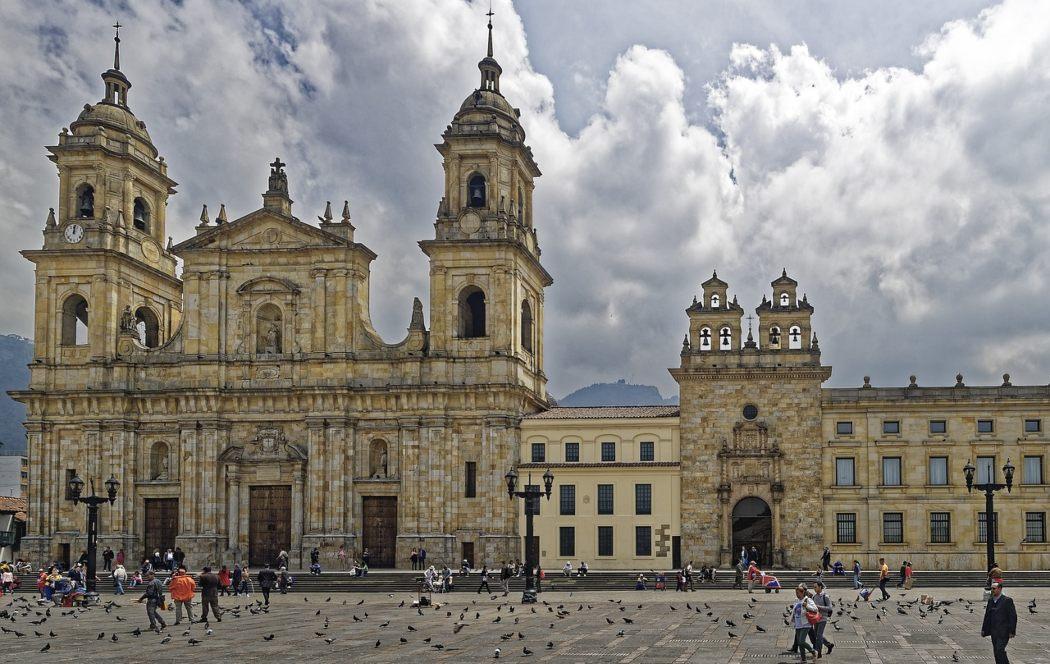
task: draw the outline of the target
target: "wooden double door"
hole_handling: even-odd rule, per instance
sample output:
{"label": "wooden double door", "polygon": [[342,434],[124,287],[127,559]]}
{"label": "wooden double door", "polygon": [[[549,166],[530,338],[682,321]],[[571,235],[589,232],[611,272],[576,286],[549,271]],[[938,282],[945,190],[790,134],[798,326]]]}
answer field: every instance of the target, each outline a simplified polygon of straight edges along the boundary
{"label": "wooden double door", "polygon": [[397,507],[397,498],[389,496],[366,496],[362,498],[363,536],[362,547],[369,551],[369,566],[375,568],[394,568],[396,563]]}
{"label": "wooden double door", "polygon": [[268,564],[276,567],[277,557],[281,551],[290,552],[291,546],[291,487],[286,485],[274,486],[251,486],[249,497],[249,564],[256,567]]}
{"label": "wooden double door", "polygon": [[143,554],[139,561],[129,561],[129,565],[139,566],[135,563],[141,563],[142,558],[151,557],[155,550],[163,554],[166,550],[175,548],[179,522],[178,508],[179,504],[178,498],[147,498],[144,502],[145,527],[144,532],[144,549]]}

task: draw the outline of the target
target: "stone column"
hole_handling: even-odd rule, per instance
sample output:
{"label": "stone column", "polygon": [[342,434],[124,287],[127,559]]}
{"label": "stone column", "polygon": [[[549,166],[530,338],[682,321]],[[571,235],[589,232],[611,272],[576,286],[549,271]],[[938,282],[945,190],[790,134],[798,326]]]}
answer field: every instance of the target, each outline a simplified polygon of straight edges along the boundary
{"label": "stone column", "polygon": [[46,498],[44,469],[48,466],[50,454],[48,442],[50,425],[43,421],[26,421],[29,480],[29,504],[27,528],[27,533],[32,536],[39,536],[51,533],[47,526],[50,506]]}
{"label": "stone column", "polygon": [[352,419],[346,421],[346,428],[343,441],[344,449],[341,468],[345,481],[343,492],[344,501],[341,513],[342,532],[346,534],[352,534],[355,528],[354,511],[356,500],[356,493],[353,479],[355,475],[357,438],[357,421]]}
{"label": "stone column", "polygon": [[314,282],[311,297],[311,352],[322,352],[327,350],[325,332],[327,315],[326,314],[326,277],[327,271],[323,269],[315,269],[310,272]]}
{"label": "stone column", "polygon": [[291,550],[288,554],[292,557],[291,564],[302,566],[302,543],[304,528],[304,472],[302,464],[296,463],[293,473],[291,537]]}
{"label": "stone column", "polygon": [[198,474],[198,453],[197,444],[198,432],[194,421],[180,422],[180,457],[179,468],[180,490],[179,502],[180,522],[180,534],[187,535],[197,532],[197,499],[196,482]]}
{"label": "stone column", "polygon": [[225,466],[227,485],[227,548],[236,559],[238,554],[240,535],[240,513],[241,499],[240,492],[241,480],[239,472],[235,467]]}
{"label": "stone column", "polygon": [[324,494],[324,532],[335,534],[343,532],[342,516],[344,509],[345,483],[345,475],[343,471],[345,447],[345,432],[343,420],[330,421],[330,427],[327,432],[325,475],[326,480]]}
{"label": "stone column", "polygon": [[308,456],[307,460],[308,480],[305,490],[305,515],[304,522],[308,533],[312,534],[324,532],[325,456],[325,440],[326,430],[324,417],[307,417],[306,422],[308,430]]}

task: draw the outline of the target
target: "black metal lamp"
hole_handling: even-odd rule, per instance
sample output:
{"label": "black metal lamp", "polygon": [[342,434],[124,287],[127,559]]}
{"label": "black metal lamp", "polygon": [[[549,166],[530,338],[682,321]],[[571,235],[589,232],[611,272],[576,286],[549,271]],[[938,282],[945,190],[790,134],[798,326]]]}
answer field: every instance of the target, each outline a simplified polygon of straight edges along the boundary
{"label": "black metal lamp", "polygon": [[545,494],[548,500],[549,500],[552,492],[552,488],[554,477],[549,467],[544,474],[543,478],[545,490]]}
{"label": "black metal lamp", "polygon": [[511,470],[505,475],[505,479],[508,490],[508,495],[512,498],[514,497],[518,475],[515,469],[511,467]]}
{"label": "black metal lamp", "polygon": [[1006,487],[1009,493],[1011,492],[1013,481],[1015,468],[1008,457],[1006,464],[1003,467],[1004,476],[1006,481]]}
{"label": "black metal lamp", "polygon": [[79,502],[85,483],[78,475],[74,475],[74,477],[69,480],[68,485],[71,498],[75,504]]}
{"label": "black metal lamp", "polygon": [[972,465],[972,461],[968,460],[966,465],[964,467],[964,471],[966,480],[966,484],[968,491],[972,492],[973,487],[974,483],[974,475],[976,468]]}
{"label": "black metal lamp", "polygon": [[120,483],[116,480],[115,476],[111,474],[111,477],[104,483],[106,488],[110,504],[114,503]]}

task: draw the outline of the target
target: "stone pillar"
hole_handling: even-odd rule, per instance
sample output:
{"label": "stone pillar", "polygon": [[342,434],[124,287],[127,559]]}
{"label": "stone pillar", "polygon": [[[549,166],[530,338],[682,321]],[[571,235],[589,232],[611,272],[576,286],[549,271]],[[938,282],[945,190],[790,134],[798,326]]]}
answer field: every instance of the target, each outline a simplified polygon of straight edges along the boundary
{"label": "stone pillar", "polygon": [[346,445],[345,434],[345,420],[336,420],[331,422],[327,434],[326,450],[327,454],[327,461],[325,465],[326,485],[324,493],[324,512],[325,517],[324,530],[328,533],[336,534],[345,532],[343,525],[344,501],[346,490],[346,475],[344,470]]}
{"label": "stone pillar", "polygon": [[325,448],[326,424],[324,418],[318,417],[307,417],[306,421],[308,432],[308,456],[307,460],[308,476],[308,482],[305,488],[305,532],[312,534],[320,533],[324,531],[325,455]]}
{"label": "stone pillar", "polygon": [[44,421],[30,421],[24,422],[27,433],[27,445],[29,480],[28,512],[27,533],[32,536],[41,536],[50,533],[48,522],[50,505],[46,495],[44,469],[48,466],[50,455],[49,443],[50,435],[50,424]]}
{"label": "stone pillar", "polygon": [[314,284],[311,296],[311,345],[310,350],[315,353],[327,350],[325,332],[327,316],[326,311],[326,277],[327,271],[323,269],[315,269],[310,272],[314,280]]}
{"label": "stone pillar", "polygon": [[347,335],[349,330],[348,321],[348,313],[350,302],[348,298],[348,271],[344,269],[337,269],[332,271],[334,277],[335,307],[335,326],[336,326],[334,343],[335,349],[340,352],[346,352],[350,346],[350,341]]}
{"label": "stone pillar", "polygon": [[291,533],[291,550],[289,554],[291,558],[290,564],[301,567],[303,558],[302,553],[302,546],[304,527],[304,472],[302,464],[297,463],[293,471],[292,506]]}
{"label": "stone pillar", "polygon": [[227,526],[227,547],[228,555],[235,560],[239,559],[240,534],[241,480],[239,471],[228,464],[225,468],[226,474],[227,496],[227,512],[226,516]]}
{"label": "stone pillar", "polygon": [[181,454],[179,462],[180,493],[179,500],[180,522],[180,534],[187,535],[197,532],[197,502],[198,498],[196,488],[198,472],[198,430],[194,421],[180,422],[180,450]]}

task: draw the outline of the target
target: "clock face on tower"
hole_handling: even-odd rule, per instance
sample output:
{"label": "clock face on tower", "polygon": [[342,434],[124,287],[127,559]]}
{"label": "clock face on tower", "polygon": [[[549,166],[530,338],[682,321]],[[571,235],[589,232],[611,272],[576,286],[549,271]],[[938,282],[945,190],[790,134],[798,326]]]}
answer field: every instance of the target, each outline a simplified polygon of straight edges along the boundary
{"label": "clock face on tower", "polygon": [[84,230],[82,226],[76,223],[67,225],[64,231],[64,236],[67,242],[72,243],[76,243],[80,242],[84,234]]}

